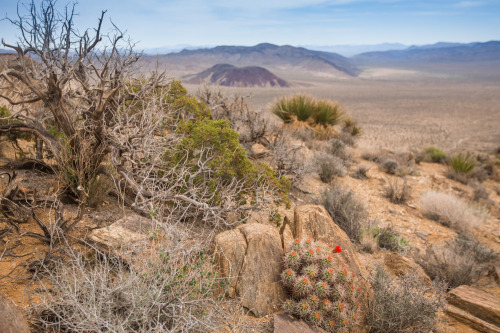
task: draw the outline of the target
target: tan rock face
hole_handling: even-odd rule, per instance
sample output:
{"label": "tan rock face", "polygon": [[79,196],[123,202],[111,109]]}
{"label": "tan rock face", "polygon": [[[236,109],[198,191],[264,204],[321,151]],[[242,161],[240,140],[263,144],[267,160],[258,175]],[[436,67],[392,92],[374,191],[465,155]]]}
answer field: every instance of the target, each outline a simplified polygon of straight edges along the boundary
{"label": "tan rock face", "polygon": [[340,245],[343,254],[351,266],[353,272],[357,275],[366,280],[368,275],[365,269],[360,265],[355,253],[354,248],[351,241],[347,235],[332,219],[323,205],[303,205],[295,207],[294,219],[291,226],[292,233],[295,238],[303,238],[308,236],[317,241],[323,241],[328,244],[334,246]]}
{"label": "tan rock face", "polygon": [[[496,326],[497,330],[500,331],[500,299],[494,295],[488,293],[473,287],[463,285],[450,291],[448,295],[448,300],[449,304],[469,314],[471,318],[475,317],[479,319],[477,322],[483,321]],[[469,318],[471,322],[475,321]]]}
{"label": "tan rock face", "polygon": [[11,300],[1,294],[0,295],[0,332],[5,333],[28,333],[30,332],[28,324],[21,311]]}
{"label": "tan rock face", "polygon": [[284,298],[284,294],[280,282],[280,273],[282,269],[282,261],[283,253],[280,236],[277,229],[268,225],[258,224],[242,225],[236,229],[224,232],[216,236],[213,250],[216,255],[216,261],[223,275],[230,278],[229,287],[231,296],[240,296],[242,304],[253,312],[256,316],[261,317],[279,311]]}
{"label": "tan rock face", "polygon": [[416,269],[417,273],[424,282],[424,283],[428,285],[432,285],[432,281],[422,268],[421,266],[420,266],[411,259],[405,257],[395,252],[386,253],[384,257],[385,265],[389,271],[391,273],[397,276],[402,276],[410,273]]}

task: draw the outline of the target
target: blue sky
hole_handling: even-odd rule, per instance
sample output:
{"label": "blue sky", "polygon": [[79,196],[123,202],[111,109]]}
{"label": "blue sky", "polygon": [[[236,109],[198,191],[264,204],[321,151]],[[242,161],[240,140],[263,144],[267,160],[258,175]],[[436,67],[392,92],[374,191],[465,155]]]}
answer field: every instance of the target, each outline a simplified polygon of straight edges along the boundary
{"label": "blue sky", "polygon": [[[184,45],[204,46],[209,45],[253,45],[263,42],[294,45],[344,45],[377,44],[387,42],[397,42],[409,45],[429,44],[441,41],[454,42],[464,42],[500,40],[500,0],[328,0],[164,0],[100,0],[79,0],[77,24],[82,27],[94,27],[101,10],[108,10],[106,23],[111,19],[119,27],[127,32],[140,48],[149,48]],[[0,0],[0,13],[2,17],[16,15],[16,0]],[[15,40],[17,33],[6,20],[0,22],[0,34],[8,43]],[[67,1],[59,0],[58,4],[63,5]]]}

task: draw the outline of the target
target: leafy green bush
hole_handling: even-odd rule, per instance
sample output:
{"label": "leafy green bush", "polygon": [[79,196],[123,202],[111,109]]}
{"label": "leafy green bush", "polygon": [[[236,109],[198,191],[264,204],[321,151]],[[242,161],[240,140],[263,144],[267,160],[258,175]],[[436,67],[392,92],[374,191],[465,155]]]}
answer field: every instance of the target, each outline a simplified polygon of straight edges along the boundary
{"label": "leafy green bush", "polygon": [[408,332],[425,333],[437,330],[437,312],[445,305],[444,294],[444,288],[440,285],[434,285],[436,291],[432,292],[430,288],[423,283],[419,276],[415,271],[398,279],[393,279],[385,270],[382,265],[377,265],[375,274],[372,277],[373,298],[371,299],[367,316],[367,324],[369,332],[378,333],[393,333]]}
{"label": "leafy green bush", "polygon": [[316,124],[325,126],[330,125],[332,126],[338,124],[342,119],[344,113],[338,104],[327,100],[317,99],[305,94],[298,94],[290,97],[282,97],[273,104],[272,111],[286,123],[296,120],[303,122],[310,121]]}
{"label": "leafy green bush", "polygon": [[316,326],[322,327],[329,332],[338,332],[342,330],[354,331],[358,327],[360,318],[360,301],[362,297],[362,291],[358,284],[356,275],[348,270],[339,246],[333,247],[322,242],[315,242],[308,238],[294,240],[291,245],[291,250],[285,254],[284,261],[285,268],[281,275],[281,280],[289,298],[283,303],[284,311]]}
{"label": "leafy green bush", "polygon": [[363,222],[367,215],[365,207],[355,197],[352,191],[337,187],[332,187],[323,193],[321,202],[325,207],[334,221],[350,238],[352,240],[358,241],[360,238],[360,233],[363,223]]}
{"label": "leafy green bush", "polygon": [[422,160],[426,162],[439,163],[443,163],[445,162],[447,158],[447,154],[442,150],[436,147],[432,146],[425,149],[421,158]]}

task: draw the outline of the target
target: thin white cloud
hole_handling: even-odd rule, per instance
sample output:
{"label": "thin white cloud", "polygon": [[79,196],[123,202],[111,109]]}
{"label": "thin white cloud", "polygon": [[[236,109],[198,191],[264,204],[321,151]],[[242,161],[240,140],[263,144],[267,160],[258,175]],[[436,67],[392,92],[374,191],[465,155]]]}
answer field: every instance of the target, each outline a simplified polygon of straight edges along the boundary
{"label": "thin white cloud", "polygon": [[465,8],[476,7],[481,6],[485,4],[485,2],[481,1],[465,0],[467,1],[462,1],[455,4],[454,6],[460,8]]}

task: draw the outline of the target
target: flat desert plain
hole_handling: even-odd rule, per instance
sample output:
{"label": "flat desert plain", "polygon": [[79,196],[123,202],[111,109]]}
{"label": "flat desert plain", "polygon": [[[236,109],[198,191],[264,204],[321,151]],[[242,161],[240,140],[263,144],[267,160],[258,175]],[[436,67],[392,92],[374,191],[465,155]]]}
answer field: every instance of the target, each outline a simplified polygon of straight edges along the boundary
{"label": "flat desert plain", "polygon": [[[358,142],[360,148],[420,149],[432,145],[442,148],[450,152],[466,149],[482,151],[491,151],[500,145],[500,79],[496,80],[489,77],[483,80],[475,78],[468,79],[467,75],[454,75],[411,69],[383,68],[368,68],[357,78],[331,78],[318,75],[296,75],[284,73],[275,73],[294,85],[289,88],[225,88],[229,94],[253,95],[248,101],[256,109],[268,113],[270,104],[277,98],[301,92],[317,97],[330,99],[339,102],[351,116],[361,124],[364,133]],[[198,87],[194,85],[186,85],[190,93],[195,93]]]}

